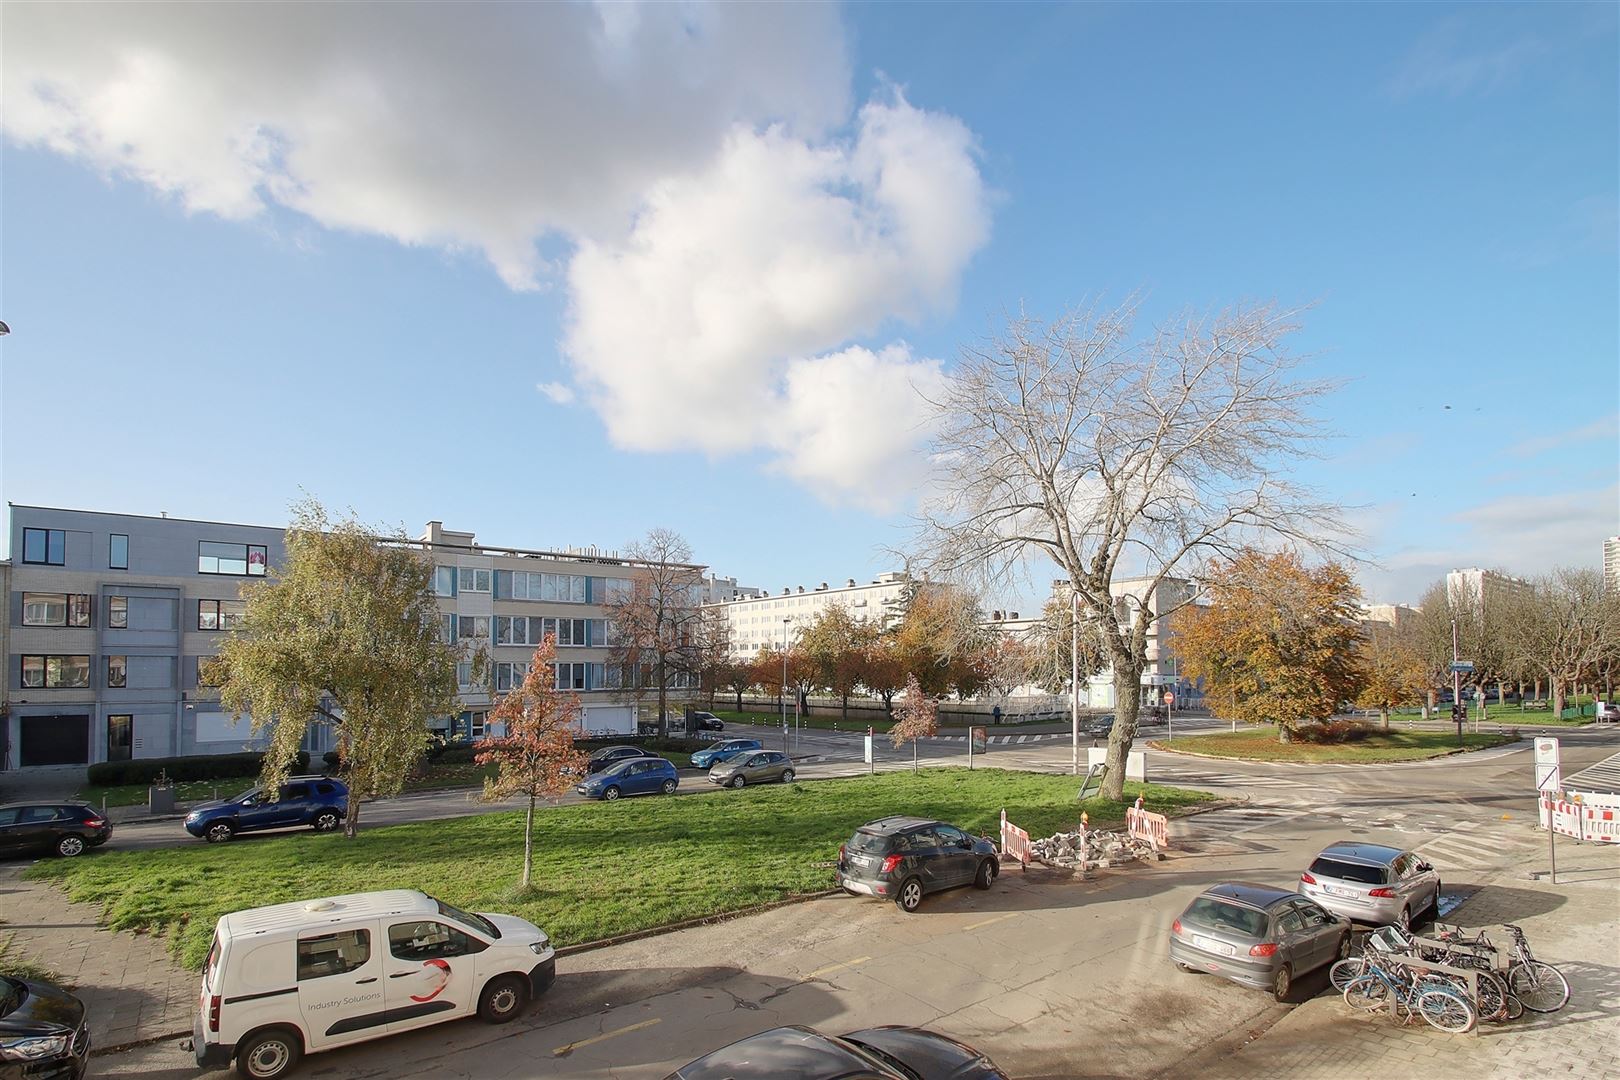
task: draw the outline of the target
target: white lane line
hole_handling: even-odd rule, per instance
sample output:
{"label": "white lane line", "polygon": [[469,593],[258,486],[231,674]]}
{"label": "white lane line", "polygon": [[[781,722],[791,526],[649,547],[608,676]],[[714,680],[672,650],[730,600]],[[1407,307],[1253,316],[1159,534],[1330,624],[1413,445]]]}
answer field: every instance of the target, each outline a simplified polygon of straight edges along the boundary
{"label": "white lane line", "polygon": [[575,1050],[632,1032],[653,1026],[661,1022],[661,1018],[650,1019],[607,1032],[594,1037],[573,1042],[553,1050],[554,1056],[561,1056]]}

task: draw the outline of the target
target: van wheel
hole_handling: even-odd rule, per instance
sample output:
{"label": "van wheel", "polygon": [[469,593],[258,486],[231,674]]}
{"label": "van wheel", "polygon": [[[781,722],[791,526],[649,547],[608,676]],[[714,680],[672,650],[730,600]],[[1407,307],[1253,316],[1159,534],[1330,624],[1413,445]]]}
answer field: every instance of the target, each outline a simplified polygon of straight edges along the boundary
{"label": "van wheel", "polygon": [[60,856],[70,858],[82,854],[85,849],[85,842],[82,837],[74,834],[61,836],[56,845],[56,851]]}
{"label": "van wheel", "polygon": [[513,1019],[522,1011],[527,999],[527,990],[525,981],[514,975],[502,975],[489,980],[481,994],[478,1011],[480,1018],[491,1024],[503,1024]]}
{"label": "van wheel", "polygon": [[234,827],[228,822],[221,821],[209,826],[205,833],[206,840],[211,843],[221,843],[229,841],[235,832]]}
{"label": "van wheel", "polygon": [[316,816],[312,824],[315,831],[323,832],[336,830],[340,824],[340,819],[336,813],[331,811],[324,811]]}
{"label": "van wheel", "polygon": [[298,1063],[302,1052],[300,1041],[294,1033],[280,1027],[254,1033],[237,1045],[236,1067],[239,1074],[249,1080],[273,1080],[286,1074]]}

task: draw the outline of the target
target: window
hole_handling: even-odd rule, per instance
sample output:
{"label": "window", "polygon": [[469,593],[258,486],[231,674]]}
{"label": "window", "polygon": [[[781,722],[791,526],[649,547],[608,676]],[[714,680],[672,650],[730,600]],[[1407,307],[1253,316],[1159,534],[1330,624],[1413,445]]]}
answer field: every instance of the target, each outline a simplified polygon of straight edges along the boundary
{"label": "window", "polygon": [[108,628],[126,629],[128,625],[128,598],[124,596],[109,596],[108,601]]}
{"label": "window", "polygon": [[458,588],[461,593],[475,592],[480,593],[487,593],[491,591],[491,571],[485,569],[465,568],[459,568],[458,575]]}
{"label": "window", "polygon": [[198,572],[205,574],[262,576],[266,574],[267,548],[263,545],[254,545],[205,541],[199,541]]}
{"label": "window", "polygon": [[1289,908],[1278,918],[1277,929],[1279,934],[1299,933],[1303,928],[1303,922],[1300,913],[1293,908]]}
{"label": "window", "polygon": [[198,605],[197,629],[209,631],[238,629],[244,624],[246,602],[239,600],[199,600]]}
{"label": "window", "polygon": [[476,739],[483,739],[487,732],[487,721],[488,715],[487,711],[474,711],[467,714],[468,722],[468,731],[471,738]]}
{"label": "window", "polygon": [[442,597],[455,596],[456,568],[448,566],[436,566],[434,576],[433,587],[434,595]]}
{"label": "window", "polygon": [[490,633],[490,616],[478,616],[460,615],[457,619],[458,634],[461,639],[488,638]]}
{"label": "window", "polygon": [[23,688],[89,688],[90,659],[88,655],[23,655],[21,661]]}
{"label": "window", "polygon": [[127,655],[108,655],[106,659],[107,669],[107,676],[106,685],[110,688],[123,688],[127,686]]}
{"label": "window", "polygon": [[36,529],[24,528],[23,562],[50,565],[65,565],[65,531],[53,529]]}
{"label": "window", "polygon": [[455,618],[454,614],[439,614],[439,636],[441,641],[447,644],[455,642]]}
{"label": "window", "polygon": [[89,594],[34,593],[24,592],[23,597],[22,626],[58,626],[87,627],[91,626],[90,611],[90,598]]}
{"label": "window", "polygon": [[556,676],[555,688],[566,690],[582,690],[586,689],[585,671],[586,665],[582,663],[559,663],[554,665]]}
{"label": "window", "polygon": [[512,599],[521,599],[576,603],[584,603],[586,598],[586,577],[578,575],[564,575],[517,571],[512,573]]}
{"label": "window", "polygon": [[297,980],[302,981],[349,973],[367,965],[370,957],[370,932],[364,928],[302,939],[297,942]]}
{"label": "window", "polygon": [[611,604],[628,600],[633,591],[633,583],[631,579],[615,578],[600,579],[603,585],[603,596],[598,598],[599,602]]}
{"label": "window", "polygon": [[456,665],[458,689],[464,691],[474,687],[474,674],[473,669],[474,665],[470,662],[461,662]]}
{"label": "window", "polygon": [[[538,633],[531,638],[530,625],[531,620],[527,617],[495,616],[496,645],[527,645],[540,643]],[[537,624],[542,620],[532,620]]]}
{"label": "window", "polygon": [[526,662],[496,662],[494,666],[494,684],[496,692],[508,692],[519,689],[527,675],[530,665]]}
{"label": "window", "polygon": [[415,961],[455,957],[483,951],[488,945],[458,929],[437,921],[413,921],[392,925],[389,929],[389,946],[391,955],[397,959]]}
{"label": "window", "polygon": [[109,538],[109,569],[127,569],[129,565],[129,539],[127,534],[111,534]]}
{"label": "window", "polygon": [[107,761],[126,761],[132,758],[132,734],[133,716],[128,714],[109,714],[107,718]]}

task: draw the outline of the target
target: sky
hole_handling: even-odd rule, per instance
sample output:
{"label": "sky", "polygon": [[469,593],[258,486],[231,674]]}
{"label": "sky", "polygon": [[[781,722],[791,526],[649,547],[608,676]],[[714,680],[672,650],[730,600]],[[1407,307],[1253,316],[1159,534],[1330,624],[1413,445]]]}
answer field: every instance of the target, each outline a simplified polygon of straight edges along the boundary
{"label": "sky", "polygon": [[1600,563],[1602,538],[1620,533],[1620,30],[1613,4],[539,5],[10,5],[0,13],[0,319],[0,494],[14,502],[279,525],[301,493],[417,535],[430,519],[499,545],[620,547],[656,525],[676,529],[714,571],[766,589],[870,576],[896,566],[926,473],[927,395],[1016,311],[1048,318],[1085,303],[1138,297],[1141,331],[1180,314],[1269,301],[1305,309],[1292,344],[1308,375],[1342,382],[1324,404],[1332,438],[1287,474],[1341,506],[1363,536],[1358,576],[1370,601],[1411,602],[1450,567],[1487,565],[1526,575]]}

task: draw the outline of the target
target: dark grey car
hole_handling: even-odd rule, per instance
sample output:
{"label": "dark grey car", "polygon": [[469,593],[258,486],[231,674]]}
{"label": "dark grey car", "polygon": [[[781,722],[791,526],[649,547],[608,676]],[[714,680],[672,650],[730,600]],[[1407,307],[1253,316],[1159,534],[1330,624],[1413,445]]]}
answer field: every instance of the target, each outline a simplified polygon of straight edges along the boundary
{"label": "dark grey car", "polygon": [[1295,977],[1350,955],[1352,923],[1292,891],[1246,881],[1217,884],[1196,898],[1172,925],[1169,955],[1182,970],[1213,973],[1246,986],[1272,992],[1278,1002],[1287,999]]}
{"label": "dark grey car", "polygon": [[708,777],[709,782],[738,789],[748,784],[776,781],[792,783],[796,774],[791,759],[785,752],[760,750],[740,755],[715,765],[709,770]]}
{"label": "dark grey car", "polygon": [[680,1068],[665,1080],[897,1080],[1008,1080],[990,1059],[973,1048],[941,1034],[917,1028],[887,1026],[832,1036],[805,1027],[795,1026],[768,1030],[734,1042]]}
{"label": "dark grey car", "polygon": [[894,900],[904,912],[916,912],[925,894],[969,884],[988,890],[999,873],[999,860],[991,841],[974,837],[953,825],[922,818],[894,816],[865,823],[840,850],[837,866],[837,883],[848,892]]}

